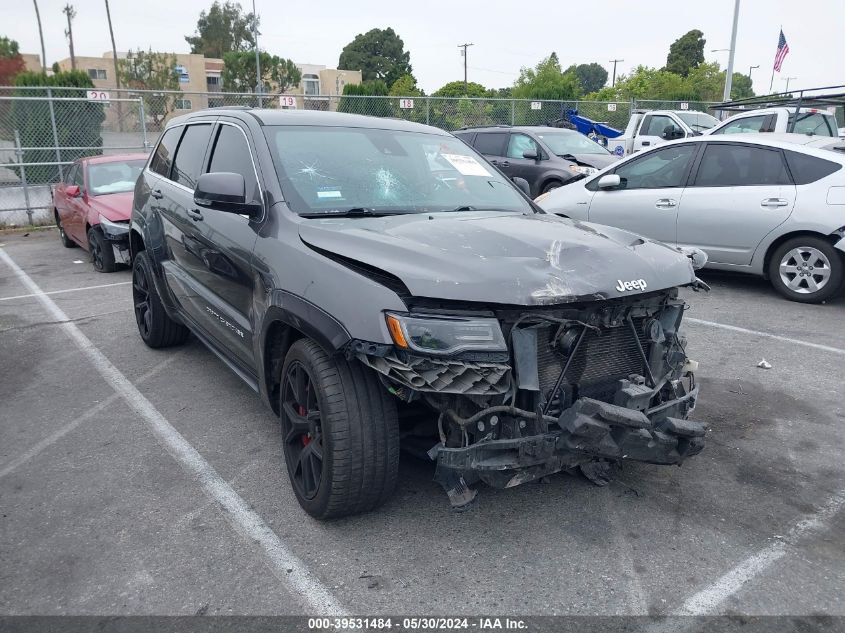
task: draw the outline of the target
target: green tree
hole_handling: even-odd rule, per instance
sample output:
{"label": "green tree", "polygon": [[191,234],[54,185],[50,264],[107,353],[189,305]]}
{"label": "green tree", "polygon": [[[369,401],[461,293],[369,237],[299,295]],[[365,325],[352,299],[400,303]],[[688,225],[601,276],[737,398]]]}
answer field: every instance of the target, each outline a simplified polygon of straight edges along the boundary
{"label": "green tree", "polygon": [[671,44],[667,59],[665,70],[672,72],[685,77],[689,74],[691,70],[697,67],[704,62],[704,49],[706,41],[703,36],[703,34],[700,30],[694,29],[685,34]]}
{"label": "green tree", "polygon": [[[233,52],[223,54],[224,66],[221,77],[224,90],[228,92],[253,92],[257,86],[255,56],[254,51]],[[281,94],[300,83],[301,79],[301,72],[291,60],[263,51],[259,52],[263,92]]]}
{"label": "green tree", "polygon": [[750,76],[737,72],[733,74],[730,99],[741,99],[754,97],[755,93],[752,88],[752,80]]}
{"label": "green tree", "polygon": [[469,82],[465,85],[463,81],[453,81],[446,84],[434,92],[431,96],[446,97],[474,97],[476,98],[489,96],[490,91],[482,85],[475,82]]}
{"label": "green tree", "polygon": [[553,54],[539,62],[535,68],[522,68],[519,76],[514,85],[512,93],[515,98],[522,99],[567,100],[576,100],[580,92],[578,79],[574,72],[563,72],[556,54]]}
{"label": "green tree", "polygon": [[227,1],[222,4],[215,0],[208,11],[201,11],[197,24],[195,35],[184,37],[191,47],[191,53],[201,54],[207,57],[222,58],[226,52],[254,50],[255,46],[253,34],[253,27],[257,21],[253,13],[244,13],[239,3]]}
{"label": "green tree", "polygon": [[5,37],[0,37],[0,86],[13,85],[15,76],[25,70],[25,64],[21,55],[20,55],[18,42]]}
{"label": "green tree", "polygon": [[574,73],[578,80],[582,93],[590,93],[600,90],[607,83],[608,75],[607,70],[599,64],[594,62],[589,64],[582,64],[570,66],[565,73]]}
{"label": "green tree", "polygon": [[[15,97],[44,97],[44,87],[71,87],[79,90],[62,90],[61,97],[83,98],[79,100],[55,100],[52,105],[56,124],[56,134],[59,147],[81,147],[86,149],[73,150],[61,149],[61,162],[71,162],[81,157],[101,154],[102,141],[101,130],[105,116],[103,104],[86,101],[86,89],[95,87],[87,73],[82,71],[61,72],[50,76],[42,72],[24,72],[18,73],[15,79]],[[56,161],[56,153],[49,102],[40,100],[34,101],[21,100],[13,102],[11,118],[15,129],[19,130],[21,142],[24,147],[37,148],[24,151],[22,163],[47,163]],[[26,167],[26,176],[29,183],[58,182],[60,171],[57,166],[48,165]]]}
{"label": "green tree", "polygon": [[344,70],[361,70],[363,81],[382,80],[389,86],[401,77],[412,73],[412,68],[410,64],[410,53],[404,50],[404,41],[389,27],[384,30],[375,28],[364,34],[359,34],[348,44],[342,49],[337,68]]}
{"label": "green tree", "polygon": [[338,104],[338,111],[341,112],[361,114],[382,117],[390,117],[394,115],[391,100],[386,98],[388,94],[388,89],[386,83],[380,80],[373,80],[358,84],[346,84],[343,91],[343,95]]}
{"label": "green tree", "polygon": [[[176,57],[172,54],[139,50],[135,52],[130,50],[125,59],[118,60],[118,72],[122,86],[131,89],[153,91],[179,91],[179,78],[176,69]],[[146,92],[142,94],[146,116],[150,117],[156,127],[160,129],[167,116],[174,110],[176,99],[174,95],[167,92],[151,93]]]}
{"label": "green tree", "polygon": [[417,87],[416,79],[412,75],[408,74],[399,78],[390,86],[389,95],[397,97],[407,97],[420,96],[424,93]]}

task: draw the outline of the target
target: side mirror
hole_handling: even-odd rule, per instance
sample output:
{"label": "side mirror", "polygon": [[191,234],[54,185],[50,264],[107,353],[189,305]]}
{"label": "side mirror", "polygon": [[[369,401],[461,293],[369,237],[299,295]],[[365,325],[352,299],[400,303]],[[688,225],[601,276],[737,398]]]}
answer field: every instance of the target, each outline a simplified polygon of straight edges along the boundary
{"label": "side mirror", "polygon": [[215,209],[226,212],[253,216],[259,214],[261,210],[261,205],[246,200],[245,187],[245,181],[242,174],[227,172],[205,173],[198,178],[194,193],[194,201],[198,206]]}
{"label": "side mirror", "polygon": [[664,129],[661,137],[666,140],[673,140],[685,137],[685,133],[681,130],[671,125],[667,125]]}
{"label": "side mirror", "polygon": [[599,179],[597,184],[598,188],[607,190],[612,189],[618,188],[621,184],[621,179],[619,175],[615,174],[606,174]]}
{"label": "side mirror", "polygon": [[67,196],[74,198],[79,197],[81,194],[80,186],[76,185],[70,185],[65,188],[65,192]]}
{"label": "side mirror", "polygon": [[525,195],[530,197],[530,186],[527,180],[523,178],[519,177],[513,177],[512,180],[514,183]]}
{"label": "side mirror", "polygon": [[540,157],[536,149],[529,149],[524,151],[522,155],[524,159],[540,160]]}

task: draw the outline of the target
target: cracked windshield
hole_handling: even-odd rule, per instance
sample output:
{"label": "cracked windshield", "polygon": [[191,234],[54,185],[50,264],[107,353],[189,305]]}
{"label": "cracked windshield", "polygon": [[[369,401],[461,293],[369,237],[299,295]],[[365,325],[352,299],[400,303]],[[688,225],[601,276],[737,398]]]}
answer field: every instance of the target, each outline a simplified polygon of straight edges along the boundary
{"label": "cracked windshield", "polygon": [[287,201],[293,210],[303,215],[331,215],[351,212],[385,214],[483,210],[532,212],[532,208],[519,192],[502,175],[459,140],[440,135],[378,129],[296,126],[272,126],[265,132],[275,149],[274,160]]}

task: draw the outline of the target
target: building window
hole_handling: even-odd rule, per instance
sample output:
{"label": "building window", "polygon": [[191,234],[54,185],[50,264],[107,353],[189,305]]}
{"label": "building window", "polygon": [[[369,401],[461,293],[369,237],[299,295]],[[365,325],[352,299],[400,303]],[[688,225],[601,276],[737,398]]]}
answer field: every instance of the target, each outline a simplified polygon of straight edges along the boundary
{"label": "building window", "polygon": [[175,109],[180,110],[192,110],[192,101],[189,99],[176,99],[175,104]]}
{"label": "building window", "polygon": [[190,80],[189,74],[186,67],[182,65],[175,65],[175,71],[179,77],[179,83],[188,83]]}
{"label": "building window", "polygon": [[107,75],[106,70],[102,69],[88,69],[88,73],[89,77],[93,80],[107,80]]}
{"label": "building window", "polygon": [[306,96],[315,96],[320,95],[320,81],[318,75],[312,74],[304,74],[302,78],[301,84],[303,88],[303,94]]}
{"label": "building window", "polygon": [[220,79],[222,79],[218,76],[207,76],[207,85],[219,85],[220,83]]}

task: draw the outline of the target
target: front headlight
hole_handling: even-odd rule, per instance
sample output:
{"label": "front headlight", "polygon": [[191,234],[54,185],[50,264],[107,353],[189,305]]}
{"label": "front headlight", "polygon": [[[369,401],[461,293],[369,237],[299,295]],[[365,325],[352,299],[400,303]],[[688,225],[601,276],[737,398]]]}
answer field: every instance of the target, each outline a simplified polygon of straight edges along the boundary
{"label": "front headlight", "polygon": [[593,174],[598,171],[596,168],[587,166],[574,165],[570,165],[570,170],[574,172],[579,174],[583,174],[588,176]]}
{"label": "front headlight", "polygon": [[463,351],[486,351],[497,352],[506,351],[507,347],[498,320],[491,318],[428,317],[416,317],[387,313],[386,318],[388,328],[394,342],[398,347],[431,354],[452,354]]}
{"label": "front headlight", "polygon": [[100,214],[99,217],[99,224],[104,233],[113,237],[118,237],[127,234],[129,230],[129,222],[114,222],[109,220]]}

